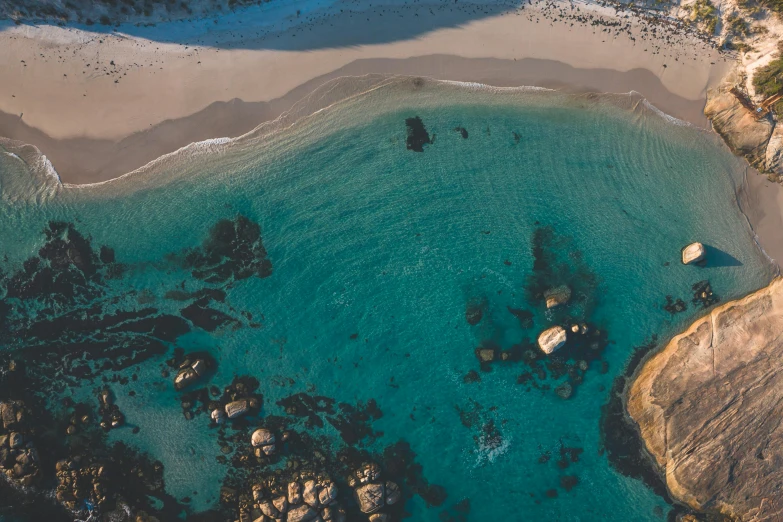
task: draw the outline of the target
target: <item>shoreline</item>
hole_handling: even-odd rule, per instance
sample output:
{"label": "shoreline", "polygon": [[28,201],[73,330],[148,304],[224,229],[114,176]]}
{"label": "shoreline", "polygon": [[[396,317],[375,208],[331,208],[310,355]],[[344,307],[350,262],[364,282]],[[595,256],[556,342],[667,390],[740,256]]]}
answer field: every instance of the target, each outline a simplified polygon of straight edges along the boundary
{"label": "shoreline", "polygon": [[[37,147],[51,163],[64,184],[86,184],[114,179],[190,144],[216,138],[237,137],[279,117],[324,84],[338,77],[374,74],[417,76],[503,87],[536,86],[572,93],[628,93],[635,90],[660,111],[707,130],[711,127],[703,112],[707,90],[717,84],[736,63],[694,36],[666,28],[649,30],[649,20],[594,4],[539,3],[473,19],[464,10],[483,8],[480,2],[456,9],[440,4],[409,4],[407,0],[386,0],[390,4],[374,7],[360,0],[338,0],[325,6],[314,0],[303,22],[291,14],[292,6],[274,4],[251,9],[251,22],[263,20],[260,34],[255,26],[244,26],[237,12],[216,20],[214,31],[205,21],[161,23],[158,27],[118,28],[139,34],[93,33],[73,28],[20,26],[0,28],[0,68],[10,80],[0,85],[0,136]],[[783,259],[783,191],[750,168],[745,186],[738,188],[738,202],[762,248],[772,259]],[[388,21],[417,24],[418,35],[395,35]],[[435,7],[440,27],[418,19]],[[153,40],[156,35],[182,39],[180,44]],[[370,34],[376,22],[386,35]],[[200,47],[208,37],[212,47]],[[273,33],[276,20],[283,29]]]}
{"label": "shoreline", "polygon": [[[52,162],[64,182],[81,183],[104,180],[129,172],[168,152],[205,139],[238,136],[275,117],[331,78],[372,74],[415,75],[500,86],[543,86],[567,91],[622,93],[637,91],[662,111],[700,126],[707,126],[701,111],[707,89],[718,81],[734,62],[697,38],[594,4],[539,3],[489,16],[473,14],[471,10],[487,8],[480,3],[453,8],[442,3],[409,4],[407,0],[385,0],[391,4],[374,8],[363,0],[338,0],[297,25],[282,7],[265,9],[289,28],[277,33],[259,29],[221,20],[212,33],[200,26],[204,21],[164,23],[156,28],[119,28],[144,35],[92,33],[72,28],[18,26],[0,30],[0,69],[9,80],[0,85],[0,136],[36,145]],[[181,38],[182,44],[158,42],[158,38]],[[200,47],[207,38],[211,47]]]}

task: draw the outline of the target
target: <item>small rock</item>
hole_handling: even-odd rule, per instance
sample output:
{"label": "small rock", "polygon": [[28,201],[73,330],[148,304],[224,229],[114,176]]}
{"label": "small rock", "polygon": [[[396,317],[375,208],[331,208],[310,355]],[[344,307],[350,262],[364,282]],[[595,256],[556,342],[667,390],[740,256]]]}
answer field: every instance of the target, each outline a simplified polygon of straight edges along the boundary
{"label": "small rock", "polygon": [[308,522],[313,520],[318,516],[318,512],[314,510],[309,504],[304,504],[288,511],[287,518],[287,522]]}
{"label": "small rock", "polygon": [[388,481],[385,486],[386,492],[386,504],[390,505],[395,504],[399,500],[401,496],[401,492],[399,486],[394,482]]}
{"label": "small rock", "polygon": [[264,515],[273,518],[278,518],[281,514],[274,503],[268,500],[264,500],[258,503],[259,508]]}
{"label": "small rock", "polygon": [[24,441],[23,437],[20,433],[16,432],[12,432],[9,436],[9,446],[13,449],[21,447]]}
{"label": "small rock", "polygon": [[281,513],[285,513],[288,508],[288,502],[286,496],[282,496],[275,498],[272,502],[275,508]]}
{"label": "small rock", "polygon": [[225,411],[228,418],[231,419],[241,416],[248,412],[249,408],[247,400],[243,399],[228,403],[225,407]]}
{"label": "small rock", "polygon": [[269,430],[263,428],[259,428],[252,433],[251,439],[251,443],[253,447],[272,445],[275,443],[275,435]]}
{"label": "small rock", "polygon": [[550,290],[545,293],[546,307],[548,309],[568,303],[571,296],[571,289],[567,286],[564,285]]}
{"label": "small rock", "polygon": [[304,489],[302,495],[304,502],[309,505],[314,507],[318,507],[319,503],[318,497],[318,493],[316,488],[316,484],[314,480],[309,480],[304,483]]}
{"label": "small rock", "polygon": [[335,483],[331,481],[319,490],[319,501],[321,505],[327,505],[336,500],[338,492],[337,487]]}
{"label": "small rock", "polygon": [[560,398],[565,399],[569,399],[573,392],[573,387],[567,382],[560,385],[555,388],[555,392]]}
{"label": "small rock", "polygon": [[289,504],[294,505],[300,504],[302,501],[302,491],[301,484],[295,481],[288,484],[288,500]]}
{"label": "small rock", "polygon": [[217,424],[220,424],[224,422],[225,418],[225,414],[222,409],[216,408],[211,413],[211,417],[213,421]]}

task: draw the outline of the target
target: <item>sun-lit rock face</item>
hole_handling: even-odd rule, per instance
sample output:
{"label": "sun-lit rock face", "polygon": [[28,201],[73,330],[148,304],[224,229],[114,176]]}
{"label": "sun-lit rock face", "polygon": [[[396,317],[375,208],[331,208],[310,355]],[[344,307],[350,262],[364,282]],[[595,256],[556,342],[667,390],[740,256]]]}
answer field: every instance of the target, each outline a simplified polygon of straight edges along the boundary
{"label": "sun-lit rock face", "polygon": [[778,278],[769,286],[740,300],[726,303],[695,322],[683,333],[673,338],[663,350],[648,360],[640,370],[630,389],[627,404],[628,413],[638,425],[646,447],[661,468],[668,488],[673,496],[697,509],[741,517],[742,521],[783,520],[783,346],[783,279]]}

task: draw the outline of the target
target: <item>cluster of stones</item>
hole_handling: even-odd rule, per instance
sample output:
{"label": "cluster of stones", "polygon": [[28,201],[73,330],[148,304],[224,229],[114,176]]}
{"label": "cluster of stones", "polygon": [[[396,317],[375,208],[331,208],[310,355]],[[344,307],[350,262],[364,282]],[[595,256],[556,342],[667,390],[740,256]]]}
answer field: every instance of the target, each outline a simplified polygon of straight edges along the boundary
{"label": "cluster of stones", "polygon": [[261,399],[257,396],[246,393],[245,387],[241,382],[235,385],[226,387],[224,397],[228,396],[228,402],[221,406],[221,403],[217,401],[211,401],[208,406],[209,410],[209,415],[215,424],[223,424],[228,419],[235,419],[249,413],[258,412],[261,408]]}
{"label": "cluster of stones", "polygon": [[[104,388],[99,394],[99,408],[98,412],[101,419],[100,426],[106,431],[111,429],[120,427],[124,424],[125,420],[124,414],[120,410],[118,406],[114,402],[112,394],[108,388]],[[76,427],[73,423],[70,425]]]}
{"label": "cluster of stones", "polygon": [[255,484],[252,488],[252,502],[247,498],[239,498],[239,522],[346,522],[346,513],[336,502],[338,491],[335,482],[325,475],[316,477],[303,475],[285,485],[276,482],[267,485]]}
{"label": "cluster of stones", "polygon": [[100,506],[107,501],[108,489],[106,485],[106,470],[104,466],[96,464],[80,466],[81,458],[77,456],[70,460],[61,460],[56,463],[56,475],[58,483],[56,489],[56,498],[63,506],[72,511],[78,511],[87,499],[96,506]]}
{"label": "cluster of stones", "polygon": [[382,510],[388,506],[392,506],[401,499],[401,490],[395,482],[381,480],[381,467],[375,463],[367,463],[351,475],[348,480],[348,484],[354,489],[354,495],[361,512],[369,515],[370,522],[386,522],[390,520],[390,515]]}
{"label": "cluster of stones", "polygon": [[221,424],[227,419],[234,419],[242,416],[253,410],[258,410],[260,407],[260,402],[255,396],[248,398],[241,398],[228,402],[222,409],[218,403],[211,405],[211,411],[210,415],[212,420],[217,424]]}
{"label": "cluster of stones", "polygon": [[178,372],[174,380],[175,389],[181,390],[191,385],[204,376],[208,368],[207,362],[202,359],[192,359],[188,356],[179,366]]}
{"label": "cluster of stones", "polygon": [[25,437],[21,431],[24,418],[24,404],[20,401],[2,401],[0,405],[0,416],[4,433],[0,434],[0,469],[12,481],[22,486],[27,487],[35,483],[40,476],[40,472],[37,452],[32,442]]}

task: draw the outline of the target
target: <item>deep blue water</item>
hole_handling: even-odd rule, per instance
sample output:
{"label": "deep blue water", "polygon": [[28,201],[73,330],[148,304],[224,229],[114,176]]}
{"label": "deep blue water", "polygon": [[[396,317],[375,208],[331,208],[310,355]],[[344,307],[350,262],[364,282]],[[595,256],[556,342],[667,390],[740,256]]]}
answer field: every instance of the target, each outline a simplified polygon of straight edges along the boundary
{"label": "deep blue water", "polygon": [[[632,111],[615,103],[543,93],[499,93],[430,84],[421,90],[385,88],[321,113],[269,137],[203,152],[184,152],[144,174],[96,187],[55,189],[53,195],[29,201],[13,193],[25,171],[11,156],[0,159],[4,196],[0,209],[0,239],[6,259],[0,266],[9,275],[44,244],[43,228],[52,220],[69,222],[97,248],[108,245],[124,268],[117,277],[102,279],[103,294],[90,302],[47,309],[39,302],[15,303],[24,314],[45,318],[99,302],[103,313],[150,308],[177,316],[188,302],[172,299],[171,290],[223,289],[226,299],[209,305],[233,318],[211,332],[195,326],[166,345],[168,352],[107,376],[137,374],[138,381],[110,384],[129,426],[109,432],[109,441],[122,440],[164,462],[167,491],[177,498],[192,496],[192,511],[214,507],[227,466],[216,461],[221,451],[206,414],[186,421],[171,381],[160,373],[174,347],[211,352],[220,365],[208,382],[222,388],[237,374],[257,377],[265,401],[259,422],[286,411],[275,403],[300,391],[355,405],[374,399],[383,416],[367,423],[375,433],[353,445],[374,452],[402,439],[409,443],[429,483],[443,486],[448,497],[439,507],[428,507],[417,494],[406,505],[412,520],[435,521],[443,511],[462,517],[455,504],[470,498],[469,520],[659,520],[668,505],[639,481],[622,476],[611,467],[601,445],[599,418],[613,381],[636,348],[657,335],[662,340],[703,312],[692,300],[692,284],[707,279],[723,301],[766,285],[773,273],[736,206],[734,192],[743,166],[709,134],[667,121],[642,106]],[[203,244],[216,221],[241,215],[258,224],[273,275],[214,283],[198,280],[183,263],[183,252]],[[558,356],[566,370],[588,359],[590,369],[554,377],[546,362],[502,361],[481,367],[474,350],[481,345],[525,356],[540,331],[554,324],[589,323],[601,346],[596,350],[587,342]],[[572,304],[552,314],[530,288],[565,283],[573,289]],[[710,263],[704,268],[679,263],[680,248],[697,239],[710,247]],[[433,142],[417,152],[406,149],[406,119],[419,116]],[[101,378],[76,380],[54,395],[92,400]],[[326,452],[336,452],[347,444],[328,422],[309,431],[328,437]],[[685,300],[688,310],[674,316],[662,308],[668,295]],[[480,323],[468,325],[465,308],[474,303],[484,311]],[[565,401],[554,392],[565,381],[573,384],[574,394]],[[579,448],[578,457],[559,465],[562,448]],[[532,312],[532,323],[524,325],[512,310]],[[26,339],[17,337],[5,348],[25,350]]]}

